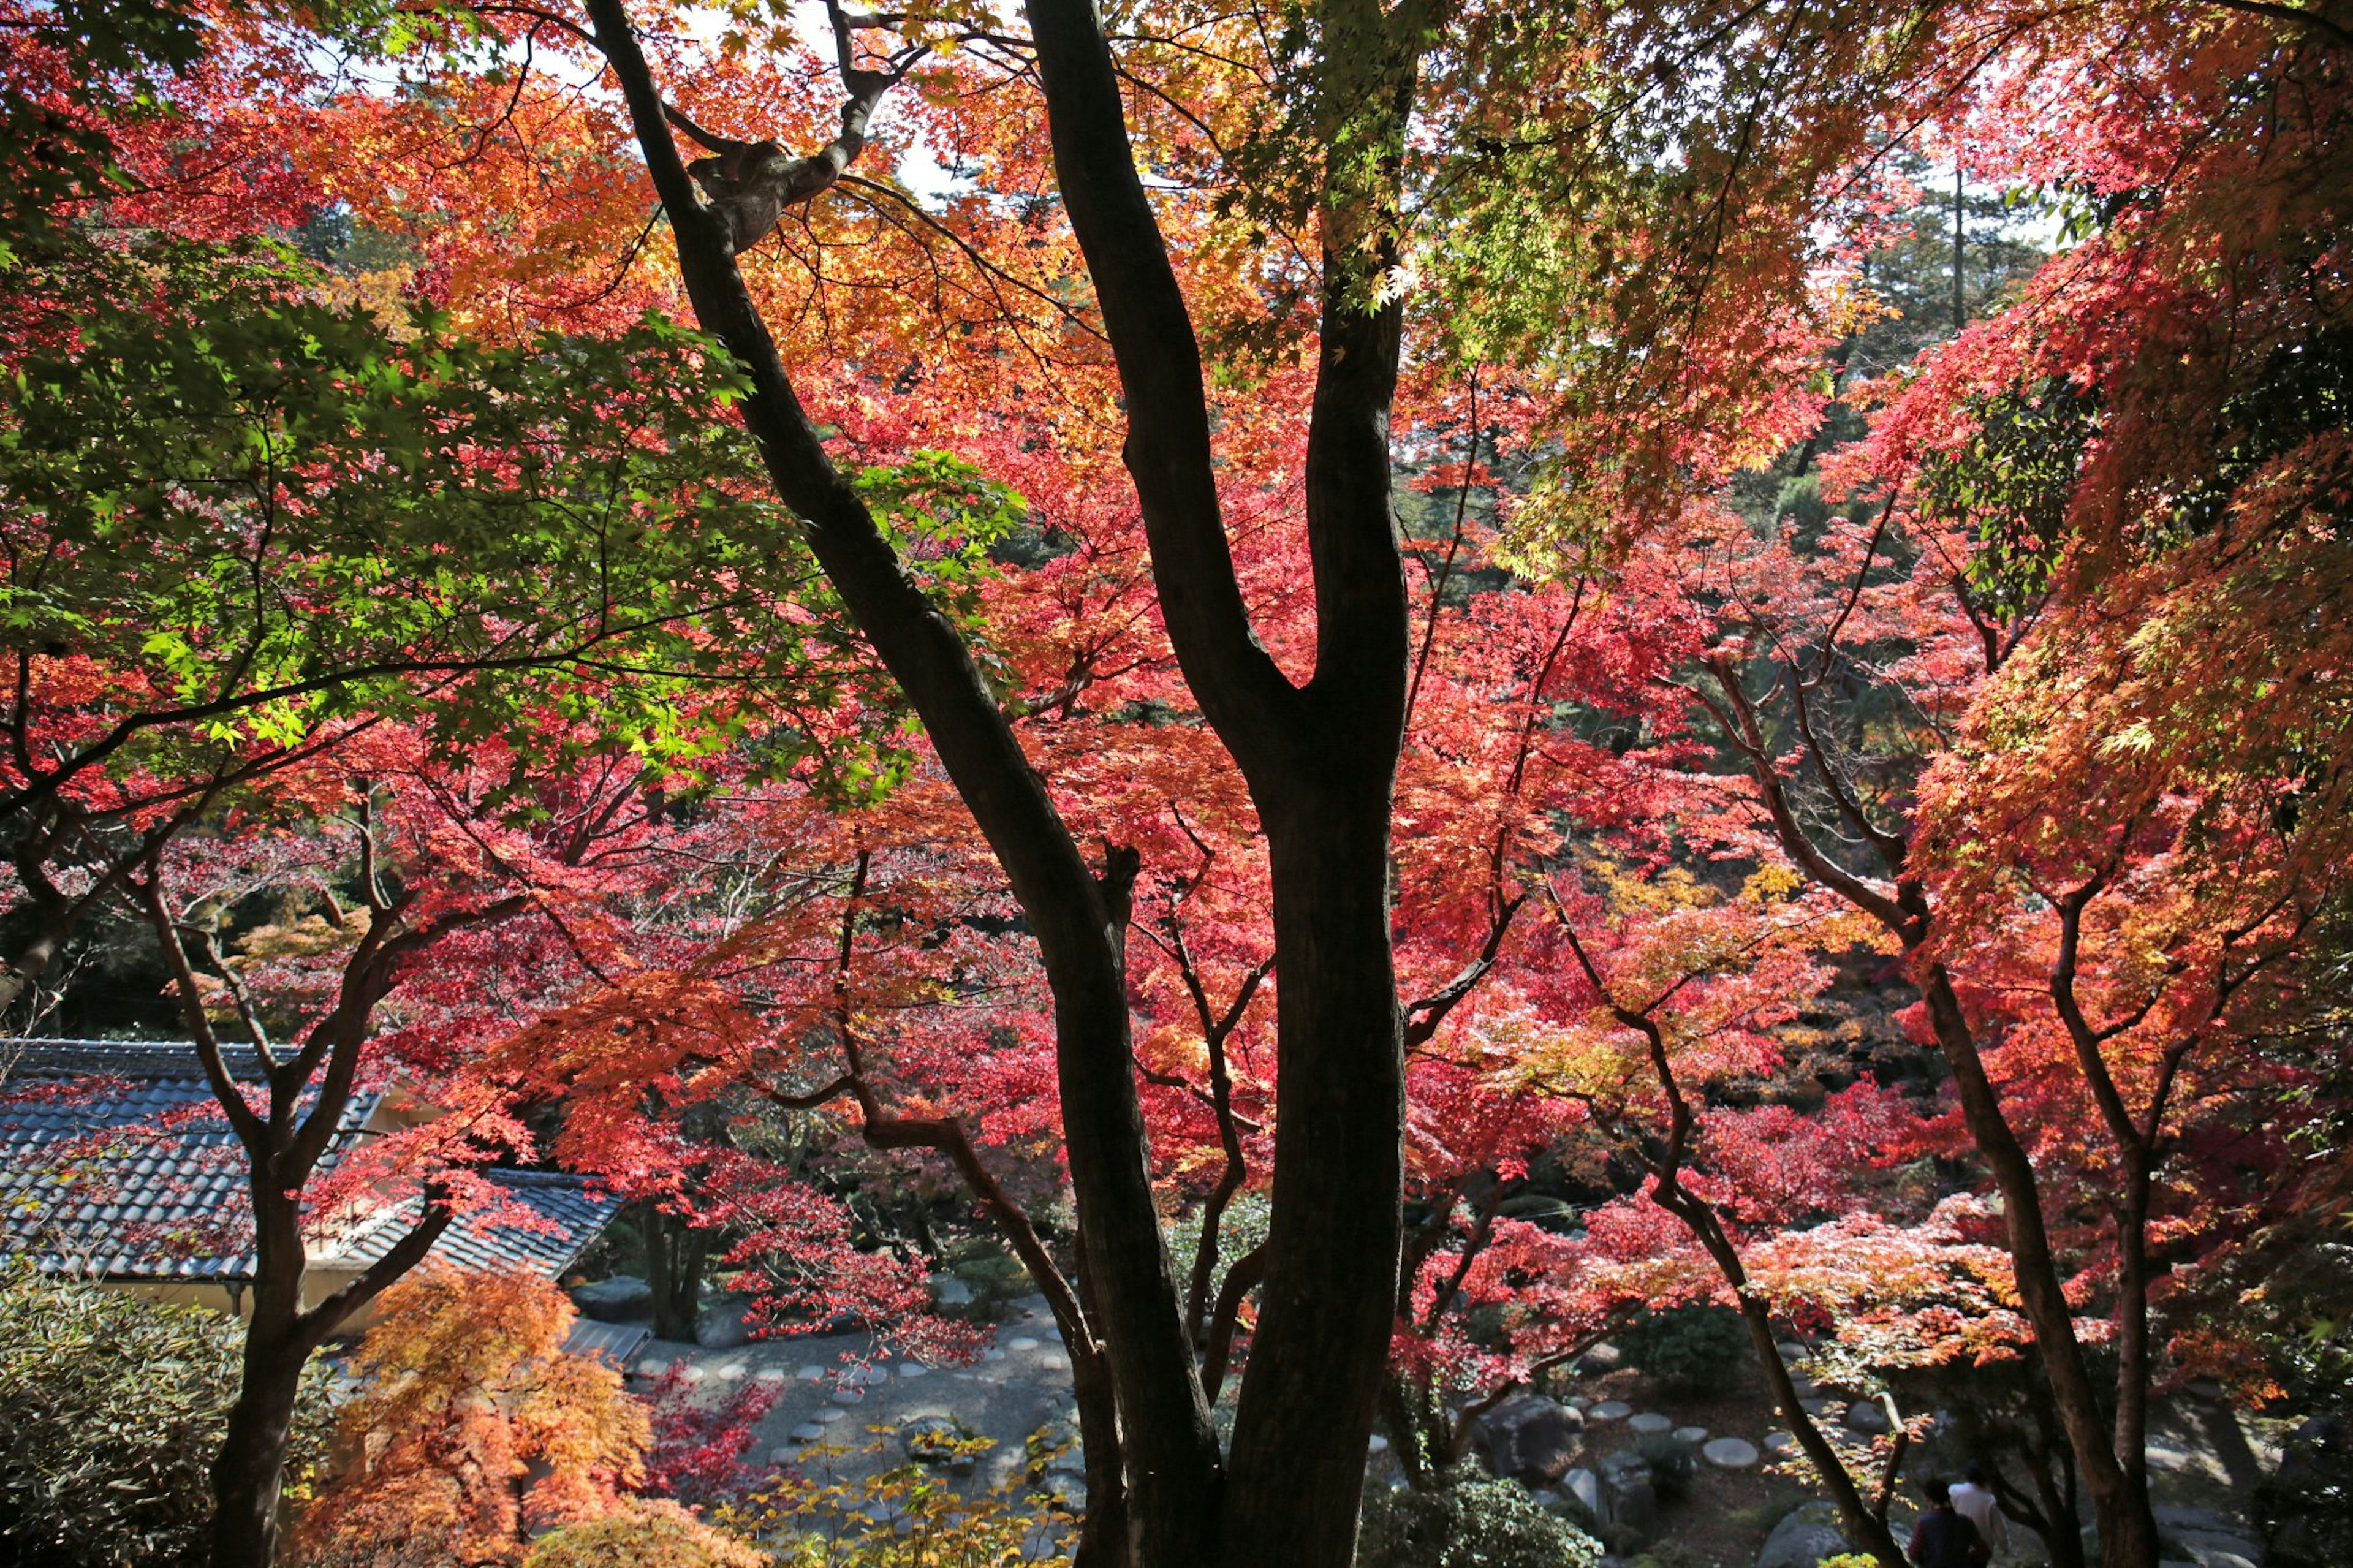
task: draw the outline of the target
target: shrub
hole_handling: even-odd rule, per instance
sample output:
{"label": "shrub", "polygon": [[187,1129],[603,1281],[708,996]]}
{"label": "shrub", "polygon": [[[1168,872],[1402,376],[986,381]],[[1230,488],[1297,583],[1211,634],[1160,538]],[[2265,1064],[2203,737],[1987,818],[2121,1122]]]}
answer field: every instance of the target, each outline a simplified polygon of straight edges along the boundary
{"label": "shrub", "polygon": [[1643,1313],[1618,1342],[1633,1363],[1666,1389],[1686,1394],[1721,1388],[1736,1373],[1750,1346],[1738,1311],[1702,1301]]}
{"label": "shrub", "polygon": [[612,1515],[556,1529],[532,1543],[521,1568],[767,1568],[770,1558],[744,1542],[707,1525],[676,1504],[640,1500]]}
{"label": "shrub", "polygon": [[553,1285],[535,1277],[428,1268],[393,1286],[381,1299],[381,1317],[364,1341],[353,1364],[367,1386],[340,1415],[343,1465],[305,1518],[301,1544],[311,1568],[417,1568],[514,1563],[522,1557],[531,1531],[633,1512],[624,1492],[640,1483],[649,1435],[646,1409],[625,1392],[617,1371],[560,1349],[574,1319],[572,1305]]}
{"label": "shrub", "polygon": [[[763,1542],[777,1568],[999,1568],[1066,1562],[1076,1521],[1044,1491],[1017,1476],[985,1489],[956,1489],[937,1467],[921,1462],[890,1463],[892,1446],[877,1443],[857,1449],[818,1443],[802,1450],[803,1463],[741,1502],[718,1510],[718,1521],[742,1536]],[[832,1474],[831,1461],[852,1453],[884,1467],[859,1477]],[[959,1442],[974,1458],[992,1445],[983,1437]]]}
{"label": "shrub", "polygon": [[1590,1568],[1601,1555],[1601,1543],[1535,1504],[1519,1485],[1507,1481],[1466,1478],[1430,1488],[1374,1492],[1367,1500],[1356,1559],[1357,1568]]}
{"label": "shrub", "polygon": [[[33,1568],[102,1568],[175,1563],[197,1555],[213,1513],[208,1467],[222,1439],[240,1376],[243,1329],[235,1320],[200,1308],[164,1305],[79,1281],[47,1278],[20,1266],[0,1268],[0,1554]],[[315,1364],[304,1376],[288,1468],[297,1490],[323,1451],[330,1421],[326,1373]]]}

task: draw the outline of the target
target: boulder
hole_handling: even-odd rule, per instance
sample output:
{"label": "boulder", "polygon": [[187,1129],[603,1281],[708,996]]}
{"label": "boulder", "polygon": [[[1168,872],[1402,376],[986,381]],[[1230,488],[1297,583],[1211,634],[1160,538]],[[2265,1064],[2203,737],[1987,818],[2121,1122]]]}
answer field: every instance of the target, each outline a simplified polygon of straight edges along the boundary
{"label": "boulder", "polygon": [[1827,1504],[1809,1502],[1784,1517],[1774,1528],[1760,1551],[1756,1568],[1814,1568],[1823,1559],[1852,1552],[1853,1548],[1835,1525],[1835,1513]]}
{"label": "boulder", "polygon": [[1580,1504],[1597,1521],[1601,1519],[1603,1501],[1599,1479],[1596,1472],[1588,1468],[1576,1468],[1567,1472],[1563,1483],[1568,1495]]}
{"label": "boulder", "polygon": [[706,1350],[723,1350],[738,1348],[749,1343],[752,1336],[746,1319],[749,1299],[739,1296],[714,1297],[697,1317],[694,1331],[695,1342]]}
{"label": "boulder", "polygon": [[575,1307],[583,1316],[604,1322],[629,1322],[651,1318],[654,1297],[649,1284],[640,1277],[617,1275],[578,1286],[569,1293]]}
{"label": "boulder", "polygon": [[1605,1373],[1618,1370],[1624,1363],[1623,1352],[1613,1344],[1605,1342],[1593,1345],[1578,1358],[1579,1371],[1588,1373]]}
{"label": "boulder", "polygon": [[1609,1521],[1641,1534],[1649,1534],[1658,1523],[1658,1502],[1653,1484],[1646,1479],[1630,1482],[1617,1490],[1611,1501]]}
{"label": "boulder", "polygon": [[1569,1407],[1540,1394],[1524,1394],[1513,1397],[1480,1417],[1473,1430],[1473,1441],[1493,1473],[1535,1487],[1554,1483],[1563,1476],[1582,1436],[1584,1418]]}
{"label": "boulder", "polygon": [[1892,1429],[1884,1409],[1876,1400],[1856,1400],[1848,1405],[1843,1415],[1843,1422],[1848,1429],[1864,1436],[1886,1435]]}
{"label": "boulder", "polygon": [[958,1307],[971,1305],[975,1299],[971,1285],[954,1274],[942,1272],[931,1275],[927,1282],[934,1303],[943,1307]]}
{"label": "boulder", "polygon": [[937,1413],[925,1413],[909,1417],[900,1425],[900,1438],[909,1458],[961,1478],[974,1472],[976,1455],[969,1444],[974,1434],[954,1416]]}

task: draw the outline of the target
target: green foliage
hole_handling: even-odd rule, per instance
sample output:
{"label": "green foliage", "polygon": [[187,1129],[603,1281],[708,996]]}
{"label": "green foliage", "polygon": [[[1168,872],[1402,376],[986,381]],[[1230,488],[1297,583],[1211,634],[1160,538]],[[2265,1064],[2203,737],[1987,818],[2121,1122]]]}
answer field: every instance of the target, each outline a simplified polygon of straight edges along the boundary
{"label": "green foliage", "polygon": [[1669,1390],[1696,1392],[1723,1386],[1737,1371],[1750,1346],[1737,1310],[1710,1303],[1693,1302],[1660,1310],[1646,1310],[1617,1341],[1634,1365]]}
{"label": "green foliage", "polygon": [[[491,737],[553,752],[618,733],[657,766],[681,771],[782,714],[839,711],[853,683],[869,709],[889,709],[784,510],[759,497],[749,440],[726,414],[742,378],[703,339],[652,316],[610,339],[543,334],[519,344],[485,345],[424,308],[396,324],[311,298],[309,264],[276,247],[220,248],[154,241],[134,255],[84,252],[32,291],[71,337],[11,363],[0,383],[0,538],[12,566],[0,585],[0,628],[78,697],[81,721],[69,762],[165,772],[307,746],[342,724],[419,719],[441,745],[466,750]],[[816,742],[785,723],[767,729],[763,755],[771,769],[792,765]],[[944,492],[950,476],[926,469],[920,497]]]}
{"label": "green foliage", "polygon": [[1536,1505],[1523,1488],[1510,1481],[1465,1478],[1431,1488],[1374,1492],[1367,1498],[1356,1559],[1357,1568],[1590,1568],[1601,1556],[1601,1543]]}
{"label": "green foliage", "polygon": [[1966,568],[1971,588],[1989,612],[2007,620],[2024,613],[2049,589],[2085,447],[2096,426],[2096,405],[2063,380],[2053,379],[2034,387],[1980,400],[1976,406],[1977,426],[1972,437],[1956,452],[1928,456],[1921,464],[1918,485],[1925,511],[1967,524],[1981,546]]}
{"label": "green foliage", "polygon": [[523,1557],[521,1568],[765,1568],[765,1555],[700,1521],[691,1512],[673,1504],[638,1500],[621,1512],[558,1528],[536,1539]]}
{"label": "green foliage", "polygon": [[[224,1436],[229,1406],[239,1383],[243,1331],[237,1321],[199,1308],[165,1305],[15,1267],[0,1274],[0,1542],[12,1560],[35,1568],[117,1568],[179,1561],[197,1551],[213,1512],[208,1467]],[[289,1458],[295,1486],[324,1452],[330,1418],[326,1373],[314,1363],[304,1377]]]}

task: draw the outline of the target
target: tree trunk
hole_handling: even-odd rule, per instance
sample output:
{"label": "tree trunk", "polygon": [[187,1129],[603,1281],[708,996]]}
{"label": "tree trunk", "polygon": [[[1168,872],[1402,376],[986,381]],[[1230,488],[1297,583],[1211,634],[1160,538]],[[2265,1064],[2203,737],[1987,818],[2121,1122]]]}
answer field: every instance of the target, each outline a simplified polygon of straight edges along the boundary
{"label": "tree trunk", "polygon": [[275,1561],[283,1472],[302,1372],[314,1344],[302,1316],[301,1299],[307,1260],[301,1233],[299,1203],[280,1192],[265,1161],[257,1161],[248,1185],[253,1212],[256,1268],[238,1394],[212,1469],[216,1503],[209,1568],[270,1568]]}
{"label": "tree trunk", "polygon": [[912,580],[810,423],[735,263],[729,221],[699,198],[670,137],[661,100],[619,0],[588,0],[599,46],[617,74],[649,173],[676,233],[682,276],[699,323],[723,340],[752,381],[744,415],[778,495],[800,516],[818,562],[914,708],[1029,919],[1054,1000],[1058,1084],[1086,1283],[1117,1404],[1133,1555],[1143,1568],[1281,1563],[1284,1568],[1346,1568],[1397,1280],[1404,1039],[1390,958],[1388,829],[1390,791],[1402,740],[1407,638],[1403,567],[1389,493],[1388,410],[1396,377],[1401,309],[1359,310],[1361,255],[1328,259],[1324,357],[1308,443],[1308,528],[1317,602],[1317,677],[1295,689],[1251,635],[1220,519],[1198,344],[1128,148],[1116,79],[1098,17],[1083,0],[1032,4],[1059,175],[1097,288],[1131,411],[1126,460],[1137,485],[1163,606],[1187,684],[1247,775],[1272,847],[1278,987],[1278,1128],[1268,1274],[1225,1480],[1153,1194],[1133,1069],[1124,959],[1131,852],[1108,852],[1100,879],[1087,866],[957,632]]}
{"label": "tree trunk", "polygon": [[1922,979],[1934,1031],[1953,1071],[1966,1125],[2002,1194],[2005,1222],[2021,1308],[2033,1331],[2038,1357],[2045,1372],[2050,1395],[2094,1512],[2104,1568],[2156,1568],[2157,1535],[2147,1489],[2145,1455],[2137,1451],[2121,1458],[2112,1445],[2119,1428],[2105,1416],[2064,1292],[2063,1274],[2050,1240],[2031,1161],[2007,1121],[1949,975],[1941,963],[1930,963]]}
{"label": "tree trunk", "polygon": [[[1219,1561],[1229,1565],[1347,1564],[1353,1556],[1366,1459],[1391,1332],[1402,1232],[1403,1032],[1391,958],[1388,870],[1388,768],[1362,754],[1378,737],[1328,737],[1332,770],[1266,819],[1271,856],[1279,991],[1277,1128],[1267,1272],[1229,1462]],[[1353,785],[1356,798],[1343,805],[1331,798]]]}
{"label": "tree trunk", "polygon": [[231,1411],[224,1441],[211,1467],[216,1505],[209,1559],[210,1568],[270,1568],[275,1562],[283,1472],[301,1375],[311,1350],[280,1312],[276,1325],[265,1330],[259,1311],[246,1343],[240,1389]]}
{"label": "tree trunk", "polygon": [[693,1342],[699,1310],[701,1285],[709,1249],[709,1236],[649,1202],[645,1206],[644,1232],[649,1286],[652,1296],[652,1331],[659,1339],[681,1342]]}

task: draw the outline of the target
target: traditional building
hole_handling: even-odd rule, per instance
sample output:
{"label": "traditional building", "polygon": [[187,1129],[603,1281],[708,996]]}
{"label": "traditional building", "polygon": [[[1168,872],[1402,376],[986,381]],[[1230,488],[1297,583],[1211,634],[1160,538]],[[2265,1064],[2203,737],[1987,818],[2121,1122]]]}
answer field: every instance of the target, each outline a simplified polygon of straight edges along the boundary
{"label": "traditional building", "polygon": [[[194,1047],[183,1042],[0,1040],[0,1254],[150,1296],[238,1311],[253,1277],[243,1153],[211,1093]],[[619,1202],[576,1176],[496,1168],[483,1173],[506,1201],[461,1215],[438,1239],[429,1258],[465,1269],[523,1269],[554,1279],[568,1271],[612,1219]],[[327,1223],[316,1224],[305,1286],[306,1307],[350,1280],[405,1235],[422,1211],[420,1194],[364,1187]],[[397,1088],[354,1094],[317,1173],[322,1178],[369,1140],[433,1118],[435,1108]],[[223,1052],[232,1076],[259,1083],[260,1064],[249,1047]]]}

